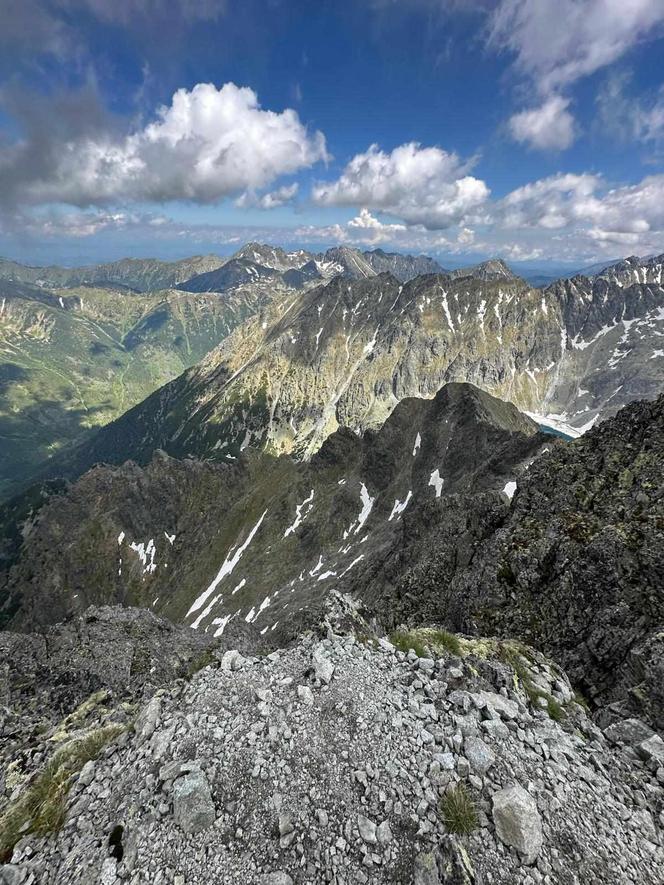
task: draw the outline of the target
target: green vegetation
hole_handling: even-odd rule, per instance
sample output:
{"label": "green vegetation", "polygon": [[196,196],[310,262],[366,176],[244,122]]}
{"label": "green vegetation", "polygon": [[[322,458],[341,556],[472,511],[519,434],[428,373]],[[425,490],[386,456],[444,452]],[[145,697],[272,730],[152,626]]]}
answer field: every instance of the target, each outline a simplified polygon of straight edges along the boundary
{"label": "green vegetation", "polygon": [[517,681],[521,686],[532,704],[537,704],[539,698],[546,699],[547,712],[552,719],[558,722],[562,721],[566,716],[563,706],[553,697],[534,683],[531,672],[528,666],[528,659],[524,653],[526,649],[516,643],[503,643],[501,647],[501,659],[512,667]]}
{"label": "green vegetation", "polygon": [[419,657],[426,657],[426,650],[423,642],[417,636],[414,632],[409,632],[397,630],[392,633],[389,638],[392,644],[399,650],[406,653],[412,650]]}
{"label": "green vegetation", "polygon": [[214,648],[209,648],[197,657],[191,660],[187,666],[185,678],[190,679],[201,670],[218,662],[218,660],[214,653]]}
{"label": "green vegetation", "polygon": [[31,833],[41,836],[58,831],[64,823],[66,808],[66,799],[73,777],[78,774],[87,762],[95,759],[106,745],[123,731],[123,726],[111,725],[92,732],[83,737],[75,739],[56,751],[44,768],[32,781],[18,798],[0,818],[0,862],[9,862],[15,844],[24,836]]}
{"label": "green vegetation", "polygon": [[478,815],[475,803],[468,791],[462,783],[447,791],[440,801],[439,812],[442,819],[449,832],[461,835],[467,835],[478,827]]}
{"label": "green vegetation", "polygon": [[433,632],[431,640],[436,646],[441,646],[453,655],[462,656],[462,648],[460,639],[454,634],[441,629]]}
{"label": "green vegetation", "polygon": [[14,297],[9,283],[4,310],[0,318],[0,447],[4,453],[0,470],[0,498],[10,495],[64,448],[89,436],[93,431],[115,419],[201,359],[269,299],[265,294],[244,292],[229,299],[214,293],[197,295],[169,290],[141,295],[121,290],[88,287],[57,290],[51,293],[38,290]]}

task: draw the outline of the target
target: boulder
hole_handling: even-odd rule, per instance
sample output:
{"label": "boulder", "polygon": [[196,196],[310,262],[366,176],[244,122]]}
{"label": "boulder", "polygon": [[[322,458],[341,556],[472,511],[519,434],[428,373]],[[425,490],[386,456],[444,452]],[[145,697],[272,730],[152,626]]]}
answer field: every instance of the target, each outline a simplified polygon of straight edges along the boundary
{"label": "boulder", "polygon": [[175,782],[173,793],[174,819],[185,833],[196,833],[208,828],[215,822],[216,812],[207,778],[201,770],[196,768]]}
{"label": "boulder", "polygon": [[485,774],[494,763],[496,758],[495,754],[479,737],[473,736],[467,736],[464,742],[464,755],[468,760],[473,771],[481,775]]}
{"label": "boulder", "polygon": [[534,862],[542,848],[542,829],[540,816],[535,801],[530,794],[519,785],[514,785],[502,789],[493,795],[493,818],[497,834],[504,843],[517,849],[525,863],[530,864]]}

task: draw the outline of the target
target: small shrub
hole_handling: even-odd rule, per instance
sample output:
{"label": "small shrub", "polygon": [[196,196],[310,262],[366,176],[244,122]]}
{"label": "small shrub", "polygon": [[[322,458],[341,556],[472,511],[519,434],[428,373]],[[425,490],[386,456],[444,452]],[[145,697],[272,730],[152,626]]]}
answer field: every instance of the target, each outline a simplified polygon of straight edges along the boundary
{"label": "small shrub", "polygon": [[403,631],[394,631],[390,636],[391,643],[399,650],[407,654],[412,649],[418,657],[426,657],[427,655],[425,647],[422,641],[415,635],[411,633]]}
{"label": "small shrub", "polygon": [[444,648],[452,654],[458,657],[462,657],[462,648],[459,638],[454,634],[440,629],[433,632],[432,639],[434,643]]}
{"label": "small shrub", "polygon": [[440,802],[439,810],[441,818],[449,832],[466,836],[478,827],[478,815],[475,803],[468,791],[462,783],[446,791]]}
{"label": "small shrub", "polygon": [[557,722],[562,721],[566,715],[562,706],[556,699],[550,696],[547,696],[547,708],[550,718]]}
{"label": "small shrub", "polygon": [[53,755],[44,768],[27,787],[16,801],[0,818],[0,862],[4,863],[10,860],[15,844],[24,836],[31,833],[41,836],[57,831],[63,826],[66,809],[66,799],[73,776],[78,773],[87,762],[96,758],[104,746],[122,732],[122,726],[112,725],[93,732],[62,747]]}

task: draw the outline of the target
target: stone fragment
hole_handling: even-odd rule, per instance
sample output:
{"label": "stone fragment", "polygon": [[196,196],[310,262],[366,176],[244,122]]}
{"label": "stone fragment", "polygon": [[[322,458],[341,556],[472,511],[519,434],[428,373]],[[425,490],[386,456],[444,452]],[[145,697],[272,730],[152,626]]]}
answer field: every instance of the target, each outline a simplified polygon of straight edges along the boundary
{"label": "stone fragment", "polygon": [[392,834],[389,822],[390,821],[384,820],[378,827],[376,831],[376,836],[379,843],[385,845],[389,843],[392,838]]}
{"label": "stone fragment", "polygon": [[441,885],[441,882],[435,855],[430,852],[424,852],[417,855],[414,862],[414,885]]}
{"label": "stone fragment", "polygon": [[648,739],[653,735],[652,729],[640,720],[633,718],[622,720],[613,723],[604,729],[604,733],[608,740],[616,744],[624,744],[632,746]]}
{"label": "stone fragment", "polygon": [[486,773],[495,761],[496,757],[492,750],[478,737],[469,736],[464,739],[464,753],[472,769],[477,773],[482,775]]}
{"label": "stone fragment", "polygon": [[652,761],[657,767],[664,766],[664,741],[658,734],[654,734],[647,739],[642,741],[637,745],[636,750],[639,756],[648,762]]}
{"label": "stone fragment", "polygon": [[535,800],[519,784],[502,789],[493,795],[493,818],[497,834],[504,843],[517,849],[525,863],[530,864],[537,858],[542,846],[542,830],[541,821]]}
{"label": "stone fragment", "polygon": [[136,719],[134,727],[137,741],[139,745],[143,743],[151,737],[161,717],[161,698],[155,695],[141,711]]}
{"label": "stone fragment", "polygon": [[298,696],[304,704],[310,706],[314,704],[314,699],[313,694],[310,688],[307,686],[298,685],[297,692]]}
{"label": "stone fragment", "polygon": [[233,649],[225,652],[222,657],[221,662],[221,669],[228,672],[240,669],[244,662],[244,659],[238,650]]}
{"label": "stone fragment", "polygon": [[314,674],[316,679],[325,684],[329,684],[332,678],[335,668],[332,662],[327,658],[320,656],[314,658]]}
{"label": "stone fragment", "polygon": [[259,880],[260,885],[293,885],[293,879],[286,873],[282,871],[277,871],[262,875]]}
{"label": "stone fragment", "polygon": [[371,844],[376,844],[377,841],[376,826],[370,819],[363,815],[359,814],[357,819],[360,835],[364,842]]}
{"label": "stone fragment", "polygon": [[176,782],[173,791],[174,819],[185,833],[197,833],[209,827],[214,823],[216,814],[207,777],[200,769],[194,769]]}

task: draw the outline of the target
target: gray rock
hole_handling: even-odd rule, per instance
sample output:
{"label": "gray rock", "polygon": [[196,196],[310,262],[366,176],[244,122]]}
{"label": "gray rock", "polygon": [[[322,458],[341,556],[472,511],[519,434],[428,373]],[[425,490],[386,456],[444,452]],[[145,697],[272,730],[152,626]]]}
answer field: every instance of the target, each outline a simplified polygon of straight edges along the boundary
{"label": "gray rock", "polygon": [[632,746],[650,738],[654,733],[652,729],[640,720],[633,718],[622,720],[613,723],[604,729],[604,733],[608,740],[617,744],[626,744]]}
{"label": "gray rock", "polygon": [[479,774],[484,775],[494,763],[496,758],[492,750],[479,737],[473,736],[467,736],[464,741],[464,753],[472,769]]}
{"label": "gray rock", "polygon": [[90,785],[94,779],[95,773],[95,764],[93,760],[89,760],[82,768],[78,778],[78,784],[84,787]]}
{"label": "gray rock", "polygon": [[161,717],[161,698],[155,695],[142,710],[137,717],[135,723],[135,729],[136,739],[139,745],[143,743],[151,737]]}
{"label": "gray rock", "polygon": [[329,684],[332,678],[335,668],[332,662],[328,659],[324,657],[314,657],[314,663],[315,677],[321,682],[325,684]]}
{"label": "gray rock", "polygon": [[260,885],[293,885],[293,879],[286,873],[282,871],[277,871],[262,875],[259,880]]}
{"label": "gray rock", "polygon": [[234,671],[240,669],[244,662],[244,659],[238,650],[234,649],[225,652],[222,657],[221,662],[221,669],[225,671]]}
{"label": "gray rock", "polygon": [[510,720],[517,719],[519,712],[519,708],[517,703],[501,695],[491,692],[485,691],[481,691],[471,695],[476,706],[480,709],[487,707],[499,714],[502,718]]}
{"label": "gray rock", "polygon": [[392,838],[392,834],[389,822],[390,821],[384,820],[378,827],[376,831],[376,836],[379,843],[384,845],[389,843]]}
{"label": "gray rock", "polygon": [[193,770],[177,781],[173,791],[174,819],[185,833],[196,833],[209,827],[214,823],[216,816],[215,808],[212,798],[209,783],[204,773],[199,770]]}
{"label": "gray rock", "polygon": [[493,818],[497,834],[504,843],[517,849],[525,863],[532,864],[539,854],[542,846],[542,830],[541,821],[535,800],[519,784],[499,790],[493,797]]}
{"label": "gray rock", "polygon": [[365,816],[360,814],[357,819],[360,835],[364,842],[371,844],[376,844],[377,840],[376,826],[370,819]]}
{"label": "gray rock", "polygon": [[664,741],[658,734],[654,734],[637,745],[636,750],[640,757],[649,762],[651,761],[655,763],[657,767],[664,766]]}
{"label": "gray rock", "polygon": [[19,868],[19,867],[12,864],[6,864],[1,866],[0,867],[0,885],[19,885],[23,880],[23,874]]}
{"label": "gray rock", "polygon": [[99,881],[100,885],[115,885],[117,876],[117,862],[115,858],[111,858],[109,857],[104,860],[101,871]]}
{"label": "gray rock", "polygon": [[297,692],[298,696],[303,703],[308,706],[312,706],[314,703],[314,699],[313,694],[310,688],[307,686],[298,685]]}
{"label": "gray rock", "polygon": [[423,852],[415,857],[414,866],[414,885],[441,885],[441,882],[435,855],[430,852]]}

